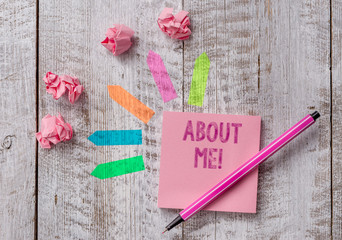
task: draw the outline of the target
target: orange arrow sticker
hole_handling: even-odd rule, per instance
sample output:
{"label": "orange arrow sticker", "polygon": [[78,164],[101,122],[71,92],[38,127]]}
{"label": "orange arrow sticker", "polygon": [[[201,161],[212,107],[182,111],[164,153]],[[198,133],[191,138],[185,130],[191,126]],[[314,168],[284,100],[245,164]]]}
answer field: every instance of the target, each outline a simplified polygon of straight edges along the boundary
{"label": "orange arrow sticker", "polygon": [[155,113],[155,112],[140,101],[120,86],[118,85],[107,85],[110,97],[115,101],[142,121],[146,124],[148,123],[148,122],[152,117]]}

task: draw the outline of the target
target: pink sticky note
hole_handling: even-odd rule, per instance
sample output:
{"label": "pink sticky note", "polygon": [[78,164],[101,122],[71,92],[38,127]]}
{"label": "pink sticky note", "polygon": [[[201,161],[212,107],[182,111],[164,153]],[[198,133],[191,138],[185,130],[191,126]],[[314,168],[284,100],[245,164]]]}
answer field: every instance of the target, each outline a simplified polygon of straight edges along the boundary
{"label": "pink sticky note", "polygon": [[[248,116],[194,113],[174,112],[164,112],[163,117],[161,158],[158,203],[158,207],[163,208],[170,208],[183,209],[207,191],[243,163],[259,151],[261,119],[259,116]],[[256,213],[257,187],[257,182],[258,172],[255,170],[226,192],[218,199],[206,207],[204,210],[231,212],[237,212]]]}
{"label": "pink sticky note", "polygon": [[148,55],[147,58],[147,63],[150,69],[152,75],[164,102],[167,102],[175,98],[177,98],[177,95],[170,78],[164,65],[163,61],[160,56],[160,55],[150,50]]}

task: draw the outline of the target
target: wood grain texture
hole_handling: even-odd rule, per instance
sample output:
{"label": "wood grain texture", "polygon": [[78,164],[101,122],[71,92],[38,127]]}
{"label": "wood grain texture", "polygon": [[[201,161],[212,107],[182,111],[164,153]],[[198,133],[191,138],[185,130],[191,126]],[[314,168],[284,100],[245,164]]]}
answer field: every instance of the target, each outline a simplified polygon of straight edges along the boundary
{"label": "wood grain texture", "polygon": [[0,239],[33,239],[35,234],[34,230],[35,218],[35,182],[36,142],[35,138],[36,124],[36,29],[36,1],[25,0],[23,1],[0,1],[0,81],[0,178]]}
{"label": "wood grain texture", "polygon": [[333,0],[331,8],[332,12],[331,14],[332,18],[332,92],[332,157],[332,191],[333,197],[332,214],[332,231],[333,239],[342,239],[342,133],[342,125],[341,121],[342,115],[342,80],[341,82],[342,74],[342,60],[341,62],[342,54],[342,1],[338,0]]}
{"label": "wood grain texture", "polygon": [[[0,31],[0,128],[0,239],[33,239],[37,230],[37,239],[266,239],[342,239],[342,162],[342,127],[340,122],[342,109],[341,78],[341,14],[342,4],[340,0],[327,1],[318,0],[298,1],[241,0],[229,1],[188,0],[166,1],[159,0],[95,1],[67,0],[39,1],[39,65],[36,66],[36,1],[22,1],[0,2]],[[317,123],[260,167],[257,214],[227,213],[204,211],[161,237],[161,232],[180,210],[157,209],[161,138],[162,111],[174,111],[258,115],[262,117],[261,148],[307,114],[317,110],[323,115]],[[58,111],[74,128],[74,137],[70,142],[60,143],[49,150],[39,148],[37,167],[35,133],[37,124],[46,114],[57,115]],[[75,105],[71,105],[66,96],[56,101],[46,92],[43,77],[48,70],[57,74],[69,74],[78,77],[85,90]],[[183,9],[190,12],[192,34],[189,40],[181,41],[170,39],[159,30],[156,20],[164,7],[174,7],[174,14]],[[106,85],[120,85],[156,112],[147,126],[109,98]],[[97,179],[89,175],[96,165],[142,154],[147,170],[104,180]],[[119,129],[143,129],[143,146],[95,146],[86,138],[97,130],[113,130]],[[167,103],[163,102],[146,62],[149,49],[161,55],[179,98]],[[195,59],[205,51],[211,63],[203,107],[187,105]],[[115,23],[125,24],[135,31],[133,47],[128,52],[116,57],[101,45],[107,29]],[[38,215],[35,219],[35,172],[38,168]],[[36,97],[36,80],[40,82]],[[39,67],[38,80],[35,67]],[[332,89],[329,74],[332,73]],[[36,120],[36,110],[40,116]]]}
{"label": "wood grain texture", "polygon": [[[134,48],[135,56],[131,59],[134,63],[133,67],[128,65],[127,72],[134,72],[133,77],[126,79],[132,83],[131,91],[148,106],[152,108],[156,113],[147,125],[140,123],[137,125],[143,129],[143,146],[141,146],[141,151],[144,157],[147,170],[142,174],[134,176],[132,180],[131,207],[133,221],[131,222],[132,226],[132,239],[161,239],[161,233],[168,222],[175,217],[178,211],[176,210],[161,209],[157,208],[157,201],[158,191],[160,158],[162,115],[162,111],[181,111],[183,99],[182,94],[182,88],[183,80],[182,73],[183,59],[182,42],[172,40],[160,31],[156,22],[159,15],[164,8],[165,4],[173,7],[175,11],[181,10],[181,1],[173,1],[172,4],[158,1],[136,1],[131,3],[134,7],[135,11],[132,26],[136,33],[136,44]],[[179,98],[164,104],[151,74],[146,61],[148,53],[150,49],[160,55],[163,60]],[[162,237],[166,239],[181,239],[183,230],[179,228]]]}
{"label": "wood grain texture", "polygon": [[[158,239],[164,226],[178,211],[157,209],[157,202],[162,114],[163,110],[182,110],[182,42],[169,39],[158,30],[156,20],[164,6],[158,1],[115,1],[87,1],[68,1],[40,2],[40,78],[49,70],[58,74],[72,74],[78,77],[86,90],[74,107],[65,98],[55,101],[45,91],[43,81],[40,82],[40,118],[48,113],[53,114],[60,112],[74,128],[75,136],[71,142],[59,144],[50,151],[40,150],[39,173],[39,237],[43,239]],[[163,104],[146,62],[147,53],[150,49],[160,54],[180,97],[170,103]],[[143,129],[143,146],[120,146],[96,147],[86,139],[93,131],[107,129]],[[143,154],[146,167],[145,171],[104,180],[95,179],[89,175],[97,164],[134,156]],[[107,89],[107,85],[120,85],[157,113],[146,126],[110,98]],[[130,27],[135,31],[134,44],[128,53],[115,57],[99,43],[105,38],[106,29],[112,27],[114,23],[121,23]],[[181,228],[166,236],[170,239],[181,238]],[[178,4],[173,3],[174,8],[182,9],[180,0]]]}
{"label": "wood grain texture", "polygon": [[81,3],[74,1],[64,1],[60,8],[61,2],[43,1],[39,4],[39,83],[39,120],[47,114],[56,115],[60,112],[65,121],[73,125],[74,135],[70,142],[60,143],[49,150],[39,148],[38,177],[38,239],[89,239],[96,234],[100,234],[94,226],[94,214],[97,210],[97,196],[101,190],[91,191],[96,185],[89,176],[93,161],[91,153],[95,150],[87,141],[86,137],[90,132],[90,118],[89,111],[91,104],[89,98],[90,94],[88,91],[81,95],[80,99],[72,106],[65,95],[57,101],[50,95],[46,93],[45,84],[42,79],[49,70],[57,75],[66,74],[77,76],[87,90],[93,81],[90,66],[90,36],[87,29],[92,25],[89,16],[90,8],[89,3]]}
{"label": "wood grain texture", "polygon": [[260,91],[263,100],[260,106],[260,111],[264,116],[263,145],[308,113],[317,110],[323,115],[318,122],[261,168],[259,207],[264,209],[269,222],[265,224],[265,228],[273,232],[274,236],[280,235],[282,239],[330,239],[331,196],[330,191],[330,119],[329,48],[330,37],[329,30],[329,3],[320,1],[313,1],[303,2],[293,1],[289,3],[280,1],[271,3],[266,2],[259,8],[264,20],[260,32],[260,63]]}
{"label": "wood grain texture", "polygon": [[[216,5],[211,1],[199,1],[184,1],[184,10],[189,12],[192,33],[189,40],[184,41],[184,87],[183,91],[184,97],[183,108],[185,112],[193,112],[216,113],[216,63],[215,59],[216,33]],[[205,51],[210,61],[210,66],[204,100],[202,107],[188,105],[188,101],[195,60]],[[183,224],[183,235],[184,239],[215,239],[216,212],[211,211],[202,211]]]}
{"label": "wood grain texture", "polygon": [[259,198],[260,202],[259,206],[261,213],[268,219],[263,228],[268,232],[272,232],[274,237],[279,236],[283,239],[330,239],[330,233],[331,198],[330,191],[330,101],[329,92],[330,88],[329,79],[330,75],[329,68],[330,39],[329,30],[329,3],[321,1],[311,1],[303,2],[293,1],[287,3],[280,1],[275,2],[265,2],[260,7],[260,14],[263,20],[260,30],[260,87],[261,101],[259,107],[264,121],[262,142],[263,146],[300,119],[307,113],[317,110],[323,115],[318,122],[299,137],[271,160],[261,167],[260,171]]}
{"label": "wood grain texture", "polygon": [[[259,91],[259,84],[260,76],[259,69],[260,65],[259,44],[259,33],[261,17],[259,12],[260,6],[259,1],[237,1],[235,2],[225,1],[223,6],[218,7],[217,16],[219,16],[217,27],[218,34],[217,39],[216,53],[218,65],[216,70],[218,74],[217,79],[217,105],[219,109],[219,113],[228,114],[253,115],[260,115],[263,123],[262,132],[264,131],[264,116],[259,110],[259,102],[261,101]],[[267,221],[262,226],[258,226],[262,218],[259,198],[261,189],[259,187],[257,211],[257,214],[235,213],[217,213],[216,230],[216,239],[271,239],[270,232],[266,229]],[[262,177],[262,171],[258,178]],[[265,137],[261,136],[262,142]],[[266,208],[265,212],[270,211]]]}
{"label": "wood grain texture", "polygon": [[[198,20],[196,29],[200,28],[205,38],[194,35],[192,40],[185,43],[185,70],[188,63],[187,54],[196,56],[205,47],[212,62],[206,95],[209,101],[203,105],[210,110],[215,108],[215,99],[217,112],[222,113],[261,115],[263,120],[261,143],[262,147],[268,143],[308,113],[318,109],[323,116],[317,125],[298,138],[297,142],[293,143],[260,168],[258,203],[258,214],[216,213],[216,224],[207,212],[209,220],[197,220],[189,230],[189,238],[244,239],[266,239],[270,238],[291,239],[327,239],[330,235],[330,151],[329,136],[330,132],[329,63],[329,4],[312,0],[305,4],[281,2],[235,1],[218,2],[209,7],[202,1],[185,3],[185,8],[191,12],[192,20]],[[210,234],[216,228],[216,235],[206,234],[206,229],[211,225]],[[194,43],[195,36],[200,44]],[[201,221],[206,222],[203,228]],[[190,108],[192,111],[201,110]]]}

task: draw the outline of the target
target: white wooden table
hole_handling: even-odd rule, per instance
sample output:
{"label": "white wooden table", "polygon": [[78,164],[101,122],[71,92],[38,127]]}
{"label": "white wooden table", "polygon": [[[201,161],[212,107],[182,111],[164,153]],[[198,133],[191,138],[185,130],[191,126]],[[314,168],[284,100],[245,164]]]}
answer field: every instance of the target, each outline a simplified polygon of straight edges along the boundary
{"label": "white wooden table", "polygon": [[[342,239],[342,78],[342,0],[277,1],[235,0],[218,1],[184,0],[165,1],[157,0],[96,1],[66,0],[0,0],[0,239],[229,239]],[[161,231],[178,211],[157,208],[162,114],[163,110],[176,111],[258,115],[262,117],[261,148],[307,114],[317,110],[323,115],[315,125],[260,167],[259,176],[257,214],[202,212],[183,225],[162,236]],[[59,111],[73,127],[75,133],[71,142],[59,144],[50,150],[42,149],[36,144],[35,133],[40,127],[40,119],[48,113],[55,116]],[[42,79],[48,70],[57,74],[69,74],[77,76],[85,87],[85,92],[73,107],[64,96],[57,101],[47,94]],[[156,20],[163,7],[173,7],[177,13],[181,8],[190,12],[192,34],[190,39],[183,42],[170,39],[159,30]],[[94,130],[143,128],[143,146],[122,146],[96,147],[86,139]],[[120,84],[157,113],[146,126],[109,98],[106,85]],[[146,165],[146,170],[138,174],[131,174],[105,180],[97,179],[89,175],[97,164],[142,154]],[[149,49],[161,54],[179,97],[167,104],[163,103],[146,63]],[[208,54],[211,64],[203,108],[187,105],[194,61],[204,51]],[[126,54],[116,58],[100,44],[107,29],[115,23],[123,23],[135,30],[134,45]]]}

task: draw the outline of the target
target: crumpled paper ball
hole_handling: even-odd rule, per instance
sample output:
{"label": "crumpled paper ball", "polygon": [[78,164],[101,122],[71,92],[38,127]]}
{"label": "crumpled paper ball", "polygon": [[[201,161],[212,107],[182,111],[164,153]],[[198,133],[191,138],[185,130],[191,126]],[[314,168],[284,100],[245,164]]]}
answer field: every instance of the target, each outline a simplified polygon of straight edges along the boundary
{"label": "crumpled paper ball", "polygon": [[49,71],[43,79],[46,85],[46,91],[50,94],[52,94],[54,99],[59,99],[65,92],[67,89],[69,92],[69,101],[73,104],[79,97],[85,88],[81,84],[80,86],[79,80],[75,77],[74,77],[67,75],[63,75],[59,76],[53,73],[50,72]]}
{"label": "crumpled paper ball", "polygon": [[69,101],[73,104],[79,97],[83,91],[84,89],[82,85],[80,85],[79,81],[77,78],[69,76],[70,75],[63,75],[61,76],[60,77],[61,81],[65,86],[65,88],[69,90]]}
{"label": "crumpled paper ball", "polygon": [[70,124],[65,122],[64,121],[60,113],[58,117],[47,114],[42,120],[41,123],[41,131],[37,133],[36,132],[36,137],[42,148],[51,148],[51,143],[56,144],[62,141],[69,141],[72,137],[73,133],[72,128]]}
{"label": "crumpled paper ball", "polygon": [[188,12],[182,10],[177,14],[174,17],[172,13],[173,9],[174,8],[165,8],[162,12],[158,18],[158,23],[159,27],[162,31],[173,39],[177,39],[182,40],[188,39],[191,34],[191,30],[187,27],[190,25],[190,21],[188,16]]}
{"label": "crumpled paper ball", "polygon": [[65,90],[65,86],[61,81],[58,75],[54,74],[55,73],[48,72],[44,78],[43,79],[46,85],[46,90],[48,93],[53,95],[54,99],[58,99],[64,94]]}
{"label": "crumpled paper ball", "polygon": [[114,24],[114,27],[107,30],[105,40],[101,42],[102,45],[110,51],[116,56],[117,56],[128,50],[131,47],[132,43],[131,39],[134,34],[134,31],[130,28],[122,24]]}

